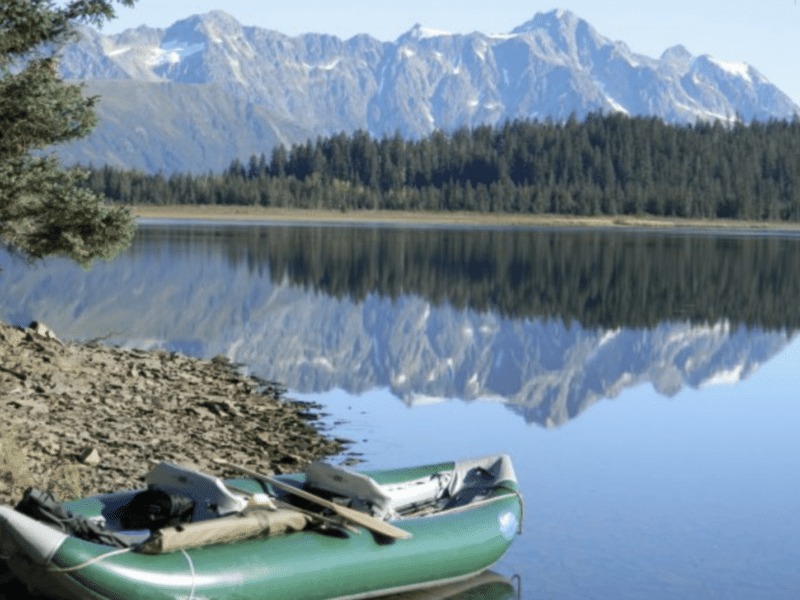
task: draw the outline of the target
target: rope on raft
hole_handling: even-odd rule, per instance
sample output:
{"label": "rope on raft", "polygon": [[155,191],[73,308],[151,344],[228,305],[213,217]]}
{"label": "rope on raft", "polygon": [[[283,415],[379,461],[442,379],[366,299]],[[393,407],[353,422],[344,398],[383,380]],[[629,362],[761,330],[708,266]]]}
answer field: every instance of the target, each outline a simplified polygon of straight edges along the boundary
{"label": "rope on raft", "polygon": [[94,557],[80,564],[68,567],[59,567],[51,565],[48,565],[47,570],[51,572],[65,573],[79,570],[93,564],[110,557],[132,551],[133,547],[125,547],[127,548],[116,549],[107,553]]}

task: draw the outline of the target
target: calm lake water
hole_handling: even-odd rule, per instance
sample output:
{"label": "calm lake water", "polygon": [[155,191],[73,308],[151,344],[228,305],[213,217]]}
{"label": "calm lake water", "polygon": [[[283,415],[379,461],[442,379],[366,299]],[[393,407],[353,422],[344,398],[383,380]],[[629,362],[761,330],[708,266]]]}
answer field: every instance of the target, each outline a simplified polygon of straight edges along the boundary
{"label": "calm lake water", "polygon": [[293,396],[323,404],[322,426],[331,434],[353,440],[336,462],[359,462],[366,467],[400,466],[501,452],[512,454],[526,500],[525,530],[494,570],[509,578],[518,574],[524,599],[652,598],[796,599],[800,597],[800,405],[795,393],[800,381],[800,238],[780,235],[727,235],[597,231],[205,224],[142,224],[132,247],[112,263],[99,263],[89,272],[58,258],[31,266],[0,253],[0,317],[16,325],[42,319],[66,340],[106,339],[111,344],[177,350],[206,358],[222,353],[261,377],[286,382]]}

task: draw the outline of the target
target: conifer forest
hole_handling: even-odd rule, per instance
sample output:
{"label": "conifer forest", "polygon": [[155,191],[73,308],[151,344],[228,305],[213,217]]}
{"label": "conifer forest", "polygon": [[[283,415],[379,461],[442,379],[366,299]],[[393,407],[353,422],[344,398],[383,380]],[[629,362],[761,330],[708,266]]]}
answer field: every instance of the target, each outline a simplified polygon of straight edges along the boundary
{"label": "conifer forest", "polygon": [[91,168],[85,185],[120,203],[177,205],[208,204],[343,210],[431,210],[573,215],[634,215],[800,222],[800,120],[723,124],[719,122],[672,126],[655,117],[591,114],[581,123],[573,117],[564,122],[510,121],[498,127],[484,126],[447,133],[438,131],[423,139],[407,140],[397,135],[376,140],[363,131],[318,138],[315,142],[276,147],[269,153],[234,160],[223,173],[191,174],[148,174],[109,167]]}

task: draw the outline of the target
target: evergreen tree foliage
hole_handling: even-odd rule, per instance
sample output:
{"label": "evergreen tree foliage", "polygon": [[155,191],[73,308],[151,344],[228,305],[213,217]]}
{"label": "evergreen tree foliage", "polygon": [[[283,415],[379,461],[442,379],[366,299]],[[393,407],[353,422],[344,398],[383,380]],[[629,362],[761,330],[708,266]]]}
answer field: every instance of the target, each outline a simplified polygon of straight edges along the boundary
{"label": "evergreen tree foliage", "polygon": [[[93,191],[101,182],[96,173],[91,189],[82,183],[88,175],[78,169],[62,170],[55,158],[41,152],[50,146],[86,136],[96,123],[94,108],[98,98],[84,98],[81,85],[64,83],[58,72],[58,51],[66,43],[75,39],[75,26],[81,23],[98,25],[114,16],[112,4],[106,0],[76,0],[58,3],[48,0],[4,0],[0,5],[0,242],[32,258],[63,253],[87,268],[95,258],[109,258],[128,245],[133,236],[134,222],[126,207],[104,205],[104,198]],[[131,7],[133,0],[116,0]]]}

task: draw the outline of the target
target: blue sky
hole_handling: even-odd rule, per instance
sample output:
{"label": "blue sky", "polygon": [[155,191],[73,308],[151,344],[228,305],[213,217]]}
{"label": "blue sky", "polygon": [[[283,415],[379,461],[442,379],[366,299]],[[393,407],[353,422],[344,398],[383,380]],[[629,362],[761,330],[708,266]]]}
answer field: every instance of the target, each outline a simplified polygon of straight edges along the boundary
{"label": "blue sky", "polygon": [[568,4],[547,4],[514,0],[408,0],[378,3],[373,0],[293,0],[289,2],[266,2],[262,0],[194,0],[190,3],[160,0],[138,0],[134,9],[118,7],[118,18],[103,27],[103,33],[114,33],[144,24],[163,28],[184,17],[217,9],[225,10],[243,24],[273,29],[289,35],[311,32],[328,33],[344,38],[360,33],[367,33],[381,40],[394,40],[416,23],[460,34],[478,30],[489,34],[507,32],[528,20],[536,13],[559,8],[570,10],[589,22],[602,36],[626,42],[633,51],[656,58],[669,47],[682,43],[693,55],[708,54],[723,60],[750,63],[800,105],[800,5],[794,0],[675,0],[655,2],[644,0],[573,0]]}

